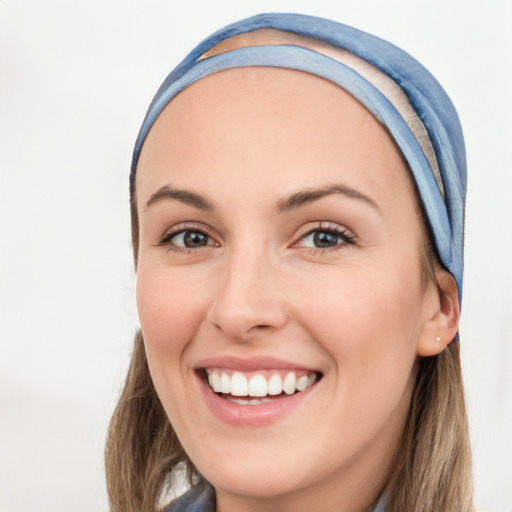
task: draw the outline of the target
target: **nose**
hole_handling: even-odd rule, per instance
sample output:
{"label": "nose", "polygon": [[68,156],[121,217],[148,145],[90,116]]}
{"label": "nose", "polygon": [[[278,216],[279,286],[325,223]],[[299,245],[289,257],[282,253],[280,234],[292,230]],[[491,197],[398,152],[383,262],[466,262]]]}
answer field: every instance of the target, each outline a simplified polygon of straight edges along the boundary
{"label": "nose", "polygon": [[243,342],[249,341],[255,336],[264,332],[268,332],[282,328],[287,323],[287,314],[282,289],[279,285],[279,269],[276,263],[271,263],[270,258],[259,252],[245,250],[232,252],[223,263],[222,269],[217,276],[217,285],[211,306],[207,316],[208,321],[225,335],[234,341]]}

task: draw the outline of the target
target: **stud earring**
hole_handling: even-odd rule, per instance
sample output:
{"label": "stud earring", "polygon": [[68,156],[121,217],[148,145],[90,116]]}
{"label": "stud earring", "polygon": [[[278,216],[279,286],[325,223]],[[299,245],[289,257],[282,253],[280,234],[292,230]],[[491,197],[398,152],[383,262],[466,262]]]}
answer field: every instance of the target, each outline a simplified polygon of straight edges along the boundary
{"label": "stud earring", "polygon": [[440,336],[437,336],[436,339],[437,342],[440,342],[441,340]]}

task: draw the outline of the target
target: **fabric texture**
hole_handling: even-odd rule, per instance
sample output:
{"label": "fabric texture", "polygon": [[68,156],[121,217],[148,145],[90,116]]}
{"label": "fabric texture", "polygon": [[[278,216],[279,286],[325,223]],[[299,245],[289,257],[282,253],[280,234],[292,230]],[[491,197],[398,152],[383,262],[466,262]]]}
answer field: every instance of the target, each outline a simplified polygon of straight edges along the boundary
{"label": "fabric texture", "polygon": [[[133,193],[137,164],[143,144],[153,124],[167,104],[184,89],[198,80],[218,71],[245,66],[268,66],[304,71],[332,81],[353,95],[387,128],[408,163],[419,192],[440,260],[457,281],[460,299],[462,294],[464,214],[466,189],[466,161],[463,134],[455,108],[446,93],[434,77],[410,55],[388,42],[359,30],[333,21],[305,15],[272,13],[257,15],[230,25],[218,31],[198,45],[166,78],[151,103],[135,143],[130,178],[130,189]],[[350,52],[375,66],[398,84],[426,128],[435,153],[444,192],[444,197],[422,148],[400,114],[380,91],[353,69],[316,51],[293,45],[272,45],[245,47],[202,59],[203,54],[219,43],[230,37],[261,28],[272,28],[314,38]]]}
{"label": "fabric texture", "polygon": [[213,487],[209,483],[204,482],[193,487],[182,496],[176,500],[163,511],[165,512],[215,512],[216,507],[215,492]]}
{"label": "fabric texture", "polygon": [[[215,512],[216,508],[215,493],[214,488],[209,484],[205,482],[193,487],[182,496],[176,500],[163,511],[165,512]],[[384,503],[382,499],[377,506],[367,512],[385,512]]]}

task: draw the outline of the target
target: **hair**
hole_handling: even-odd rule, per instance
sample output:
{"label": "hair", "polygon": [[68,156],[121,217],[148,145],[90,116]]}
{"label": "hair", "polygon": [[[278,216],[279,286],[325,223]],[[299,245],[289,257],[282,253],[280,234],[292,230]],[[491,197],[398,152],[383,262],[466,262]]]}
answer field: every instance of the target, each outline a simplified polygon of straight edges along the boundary
{"label": "hair", "polygon": [[[418,357],[411,375],[413,386],[407,418],[389,473],[384,493],[386,497],[386,512],[469,512],[473,510],[472,489],[472,465],[468,425],[460,358],[460,344],[458,335],[441,354],[430,357]],[[124,386],[109,426],[105,452],[105,460],[108,495],[112,512],[154,512],[162,508],[162,501],[175,490],[185,473],[191,486],[205,481],[188,457],[180,443],[168,419],[152,382],[145,351],[142,332],[138,331],[135,336],[134,347]],[[417,189],[412,183],[412,189],[416,196],[420,221],[422,222],[421,257],[424,285],[435,281],[435,271],[440,265]],[[133,254],[136,268],[138,263],[139,227],[136,201],[136,188],[134,184],[130,199]]]}
{"label": "hair", "polygon": [[175,490],[176,476],[185,469],[190,485],[196,485],[200,477],[184,451],[166,415],[152,382],[146,357],[142,333],[139,329],[136,334],[131,360],[123,389],[109,426],[105,452],[105,462],[107,482],[107,488],[111,510],[117,512],[153,512],[159,509],[159,500],[169,490]]}

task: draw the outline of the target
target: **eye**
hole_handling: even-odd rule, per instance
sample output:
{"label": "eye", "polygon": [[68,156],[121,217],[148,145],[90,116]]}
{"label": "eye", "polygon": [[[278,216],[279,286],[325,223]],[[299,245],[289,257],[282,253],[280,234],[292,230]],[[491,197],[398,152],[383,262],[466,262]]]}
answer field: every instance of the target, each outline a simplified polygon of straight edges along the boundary
{"label": "eye", "polygon": [[340,236],[334,233],[325,231],[320,231],[316,230],[305,236],[302,240],[302,245],[307,246],[313,246],[319,248],[327,248],[337,246],[340,242]]}
{"label": "eye", "polygon": [[200,231],[185,230],[175,234],[169,238],[169,242],[178,247],[194,248],[198,248],[203,247],[208,245],[212,245],[213,241],[208,235]]}
{"label": "eye", "polygon": [[175,228],[165,233],[159,241],[157,246],[166,247],[168,250],[177,252],[204,248],[205,247],[217,245],[214,239],[204,231],[200,229],[196,229],[192,227],[186,228],[177,225]]}
{"label": "eye", "polygon": [[331,225],[328,227],[321,227],[312,230],[307,233],[297,242],[297,246],[302,247],[318,249],[330,249],[337,248],[346,244],[354,244],[355,236],[347,230],[335,225]]}

